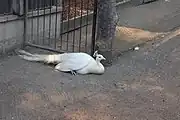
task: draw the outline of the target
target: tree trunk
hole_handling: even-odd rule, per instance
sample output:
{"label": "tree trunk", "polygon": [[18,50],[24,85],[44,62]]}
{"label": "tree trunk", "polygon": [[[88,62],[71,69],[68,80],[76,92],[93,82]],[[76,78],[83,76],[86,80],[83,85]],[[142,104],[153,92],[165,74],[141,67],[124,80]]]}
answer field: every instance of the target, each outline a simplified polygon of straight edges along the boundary
{"label": "tree trunk", "polygon": [[115,34],[118,17],[117,16],[115,4],[116,4],[116,0],[98,0],[98,14],[97,35],[97,39],[96,48],[99,52],[101,54],[106,58],[106,61],[103,62],[105,66],[113,65],[112,64],[112,46]]}

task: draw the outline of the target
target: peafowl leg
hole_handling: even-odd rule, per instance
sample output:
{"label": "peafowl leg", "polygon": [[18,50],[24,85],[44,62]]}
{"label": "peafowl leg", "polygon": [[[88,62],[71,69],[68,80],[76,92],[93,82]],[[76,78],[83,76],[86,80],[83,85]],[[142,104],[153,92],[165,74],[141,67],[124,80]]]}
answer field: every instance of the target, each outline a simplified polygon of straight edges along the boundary
{"label": "peafowl leg", "polygon": [[71,74],[75,76],[77,75],[75,71],[71,70]]}
{"label": "peafowl leg", "polygon": [[56,72],[61,72],[57,69],[53,70]]}

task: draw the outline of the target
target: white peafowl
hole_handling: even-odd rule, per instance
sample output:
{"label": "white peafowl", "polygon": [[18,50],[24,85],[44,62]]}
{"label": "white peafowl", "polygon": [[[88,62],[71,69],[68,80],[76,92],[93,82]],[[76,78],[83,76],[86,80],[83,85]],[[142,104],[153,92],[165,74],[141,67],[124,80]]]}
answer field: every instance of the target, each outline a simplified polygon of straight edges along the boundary
{"label": "white peafowl", "polygon": [[[106,60],[103,56],[103,55],[97,53],[99,52],[95,51],[94,56],[92,57],[86,53],[81,52],[77,53],[70,53],[54,54],[50,55],[40,54],[32,54],[23,50],[22,50],[17,51],[21,54],[25,54],[23,55],[18,55],[22,58],[26,60],[31,61],[42,62],[50,64],[51,63],[56,64],[55,69],[56,70],[64,72],[70,72],[73,74],[71,75],[76,75],[76,73],[81,74],[103,74],[105,70],[104,66],[101,64],[101,60]],[[93,58],[94,57],[95,57],[95,59]]]}

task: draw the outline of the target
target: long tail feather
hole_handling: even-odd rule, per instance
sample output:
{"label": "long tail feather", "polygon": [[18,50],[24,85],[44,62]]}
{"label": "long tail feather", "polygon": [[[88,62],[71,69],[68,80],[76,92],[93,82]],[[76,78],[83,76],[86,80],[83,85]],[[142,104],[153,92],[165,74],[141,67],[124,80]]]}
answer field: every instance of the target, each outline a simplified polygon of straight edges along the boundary
{"label": "long tail feather", "polygon": [[34,56],[34,55],[30,53],[23,50],[19,50],[18,53],[23,54],[30,56]]}
{"label": "long tail feather", "polygon": [[46,62],[44,58],[42,57],[33,56],[21,55],[17,55],[20,57],[24,59],[29,61],[42,62]]}
{"label": "long tail feather", "polygon": [[60,62],[61,62],[61,54],[54,55],[50,55],[38,54],[32,54],[23,50],[21,50],[17,51],[21,54],[24,54],[22,55],[17,55],[20,57],[26,60],[31,61],[40,62],[51,63],[55,63],[53,64]]}

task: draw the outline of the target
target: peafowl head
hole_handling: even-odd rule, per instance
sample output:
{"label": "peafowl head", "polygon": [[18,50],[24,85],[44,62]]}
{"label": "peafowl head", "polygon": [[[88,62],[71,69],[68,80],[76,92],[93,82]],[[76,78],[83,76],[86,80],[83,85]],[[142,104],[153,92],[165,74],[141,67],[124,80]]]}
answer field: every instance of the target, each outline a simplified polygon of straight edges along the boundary
{"label": "peafowl head", "polygon": [[98,51],[95,51],[93,57],[97,58],[96,59],[96,61],[100,62],[102,60],[106,60],[106,59],[103,55],[99,54],[98,55]]}
{"label": "peafowl head", "polygon": [[93,57],[97,58],[96,59],[96,61],[100,62],[102,60],[106,60],[106,59],[103,55],[99,54],[98,55],[98,51],[95,51]]}
{"label": "peafowl head", "polygon": [[106,60],[106,59],[103,55],[99,54],[97,54],[96,57],[96,61],[100,62],[102,60]]}

